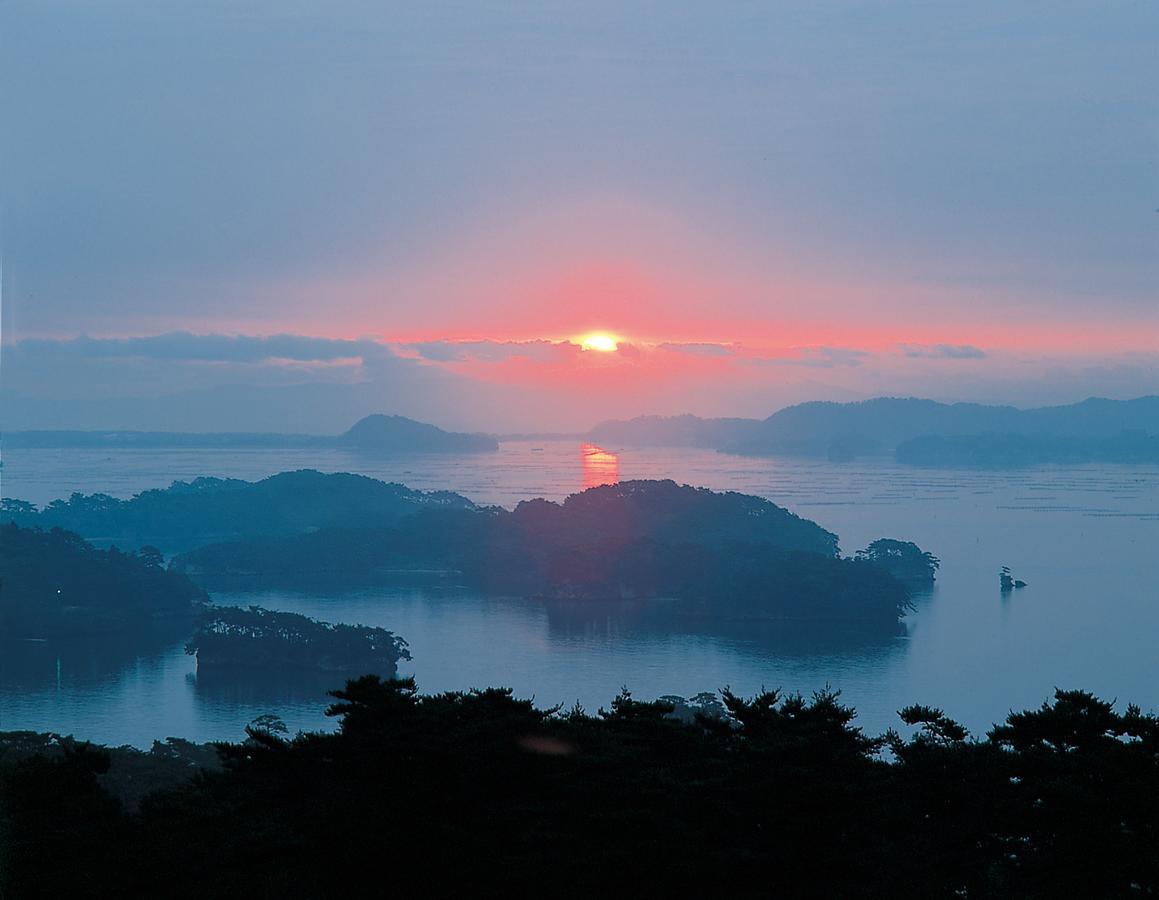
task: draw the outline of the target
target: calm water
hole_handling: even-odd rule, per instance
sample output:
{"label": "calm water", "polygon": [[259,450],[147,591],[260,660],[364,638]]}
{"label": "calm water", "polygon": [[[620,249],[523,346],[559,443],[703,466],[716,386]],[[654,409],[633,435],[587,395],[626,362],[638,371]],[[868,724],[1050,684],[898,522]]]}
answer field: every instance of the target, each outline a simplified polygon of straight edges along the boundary
{"label": "calm water", "polygon": [[[796,460],[749,460],[696,450],[595,448],[560,442],[514,442],[489,455],[379,459],[337,451],[9,451],[4,458],[2,493],[41,503],[80,489],[122,495],[205,474],[254,478],[297,467],[359,472],[421,488],[451,488],[482,502],[509,505],[533,495],[557,498],[605,480],[660,477],[765,496],[837,533],[847,553],[882,535],[915,541],[943,559],[937,587],[907,620],[907,637],[867,645],[773,629],[694,634],[674,632],[661,613],[611,607],[578,612],[443,591],[391,590],[334,598],[269,594],[217,598],[391,628],[409,640],[415,661],[407,666],[425,692],[503,683],[543,705],[579,702],[594,711],[626,684],[641,699],[668,693],[687,695],[727,685],[746,693],[764,686],[809,691],[830,683],[860,710],[860,723],[874,733],[896,723],[895,710],[912,701],[938,705],[980,732],[1011,709],[1040,704],[1056,686],[1078,687],[1159,709],[1159,591],[1159,467],[1093,466],[1002,472],[955,472],[911,469],[883,463],[834,464]],[[292,728],[325,728],[323,684],[213,685],[200,680],[177,642],[144,656],[107,647],[100,655],[67,646],[31,645],[0,651],[0,727],[58,731],[101,741],[147,745],[156,737],[175,735],[201,740],[238,738],[244,725],[262,712],[278,711]],[[1005,599],[997,591],[997,569],[1006,563],[1031,586]]]}

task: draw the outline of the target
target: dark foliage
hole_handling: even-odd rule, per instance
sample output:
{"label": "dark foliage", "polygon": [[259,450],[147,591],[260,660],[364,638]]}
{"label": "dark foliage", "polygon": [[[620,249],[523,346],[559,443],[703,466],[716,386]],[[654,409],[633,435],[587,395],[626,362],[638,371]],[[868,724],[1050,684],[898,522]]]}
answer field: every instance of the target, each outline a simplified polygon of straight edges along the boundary
{"label": "dark foliage", "polygon": [[1159,720],[1130,706],[1123,715],[1087,693],[1061,691],[1039,710],[1015,713],[980,742],[937,709],[913,705],[899,714],[916,735],[869,738],[854,726],[854,713],[830,690],[806,698],[769,691],[747,699],[722,691],[725,714],[678,720],[667,702],[637,702],[626,691],[599,713],[544,711],[500,688],[420,696],[413,680],[385,681],[366,675],[336,692],[330,714],[341,718],[337,733],[284,737],[276,721],[253,724],[244,743],[219,746],[223,767],[147,797],[136,814],[124,813],[98,783],[110,754],[81,744],[44,756],[0,757],[0,896],[177,896],[324,897],[406,892],[522,895],[708,891],[711,895],[982,897],[1139,896],[1159,891]]}
{"label": "dark foliage", "polygon": [[[94,771],[98,785],[121,804],[125,810],[135,813],[146,795],[183,786],[203,771],[220,769],[218,749],[212,744],[196,744],[180,738],[170,738],[155,742],[147,752],[130,746],[98,748],[107,758],[108,766],[103,761]],[[13,732],[0,732],[0,770],[37,756],[57,761],[67,760],[71,754],[82,754],[94,748],[69,736],[23,731]]]}
{"label": "dark foliage", "polygon": [[911,542],[883,538],[874,541],[865,549],[857,552],[856,557],[872,563],[884,569],[904,584],[914,589],[928,588],[934,584],[936,571],[940,566],[940,560],[931,553],[922,551],[917,545]]}
{"label": "dark foliage", "polygon": [[411,658],[405,640],[382,628],[320,622],[299,614],[273,611],[252,606],[247,609],[232,607],[215,607],[205,615],[197,631],[186,645],[186,653],[197,656],[199,675],[205,670],[255,669],[285,674],[287,670],[317,670],[325,672],[372,672],[389,676],[396,674],[398,660]]}
{"label": "dark foliage", "polygon": [[57,528],[47,531],[0,524],[0,636],[9,639],[129,634],[189,625],[208,597],[184,575],[161,568],[159,552],[147,547],[137,554],[123,553],[115,547],[105,550],[94,548],[77,535]]}

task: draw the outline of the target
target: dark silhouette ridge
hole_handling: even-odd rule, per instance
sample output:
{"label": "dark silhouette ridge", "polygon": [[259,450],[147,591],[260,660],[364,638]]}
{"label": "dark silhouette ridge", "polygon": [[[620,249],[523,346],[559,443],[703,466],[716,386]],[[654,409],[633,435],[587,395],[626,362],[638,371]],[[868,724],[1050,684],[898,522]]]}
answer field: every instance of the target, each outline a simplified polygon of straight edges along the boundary
{"label": "dark silhouette ridge", "polygon": [[347,682],[327,712],[340,720],[338,732],[286,736],[284,724],[269,715],[249,724],[243,743],[216,745],[220,761],[209,761],[209,748],[169,741],[146,753],[125,748],[106,749],[51,735],[0,734],[0,817],[5,843],[0,892],[2,896],[361,896],[384,887],[428,896],[554,893],[573,897],[657,890],[679,894],[833,897],[1144,897],[1159,890],[1159,754],[1159,719],[1130,705],[1123,713],[1085,691],[1059,691],[1038,709],[1012,713],[979,741],[940,709],[915,703],[898,713],[911,735],[866,736],[835,691],[804,697],[769,690],[747,699],[727,691],[674,702],[638,702],[626,691],[593,716],[580,709],[543,711],[499,688],[419,696],[413,680],[385,681],[369,676]]}
{"label": "dark silhouette ridge", "polygon": [[0,501],[0,520],[31,526],[62,527],[78,532],[89,540],[135,546],[150,544],[170,553],[220,540],[288,535],[322,527],[383,527],[424,507],[473,509],[471,501],[450,491],[423,492],[355,474],[324,474],[310,469],[278,474],[254,483],[236,479],[198,478],[190,482],[174,482],[169,488],[144,491],[129,500],[119,500],[104,494],[74,494],[67,500],[56,500],[41,509],[19,500]]}
{"label": "dark silhouette ridge", "polygon": [[1128,431],[1159,435],[1159,397],[1149,396],[1123,401],[1093,398],[1075,404],[1028,409],[967,403],[947,404],[915,398],[881,398],[849,403],[814,401],[787,407],[763,420],[641,416],[631,420],[599,423],[588,435],[607,445],[665,445],[710,448],[743,455],[788,455],[827,456],[837,461],[892,452],[907,441],[931,435],[974,436],[989,434],[1033,436],[1050,436],[1062,442],[1116,439]]}

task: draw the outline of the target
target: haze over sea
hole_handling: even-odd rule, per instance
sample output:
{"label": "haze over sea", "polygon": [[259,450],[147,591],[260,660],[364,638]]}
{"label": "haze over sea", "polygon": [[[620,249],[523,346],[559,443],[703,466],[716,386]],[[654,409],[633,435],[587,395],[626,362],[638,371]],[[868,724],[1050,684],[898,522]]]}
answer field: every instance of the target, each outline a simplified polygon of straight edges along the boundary
{"label": "haze over sea", "polygon": [[[327,621],[382,625],[406,637],[415,659],[405,667],[425,692],[502,684],[544,706],[578,701],[592,712],[626,686],[639,698],[710,691],[727,685],[744,694],[766,686],[809,692],[831,683],[859,710],[859,724],[873,733],[898,724],[894,711],[913,701],[939,705],[979,734],[1013,708],[1036,705],[1056,687],[1077,687],[1159,708],[1159,686],[1153,678],[1154,640],[1159,631],[1159,605],[1141,586],[1159,582],[1159,466],[1099,465],[980,471],[918,469],[878,460],[838,464],[804,459],[741,458],[695,449],[594,447],[574,441],[513,441],[491,454],[373,457],[337,450],[9,450],[4,459],[2,494],[42,504],[75,491],[103,491],[119,497],[203,475],[256,479],[285,470],[353,471],[423,489],[453,489],[480,503],[508,505],[540,495],[554,500],[604,481],[657,478],[763,496],[839,534],[846,555],[883,536],[914,541],[943,560],[934,591],[918,598],[902,638],[870,643],[788,633],[781,627],[684,634],[658,613],[622,607],[556,609],[522,599],[496,600],[448,589],[409,587],[338,597],[281,594],[215,596],[218,601],[302,612]],[[195,663],[178,643],[152,655],[85,654],[67,646],[27,643],[0,656],[0,729],[50,730],[105,742],[148,746],[158,736],[237,740],[245,724],[261,713],[277,712],[293,730],[326,728],[324,683],[220,687],[198,682]],[[1008,564],[1030,587],[1005,597],[998,590],[997,571]]]}

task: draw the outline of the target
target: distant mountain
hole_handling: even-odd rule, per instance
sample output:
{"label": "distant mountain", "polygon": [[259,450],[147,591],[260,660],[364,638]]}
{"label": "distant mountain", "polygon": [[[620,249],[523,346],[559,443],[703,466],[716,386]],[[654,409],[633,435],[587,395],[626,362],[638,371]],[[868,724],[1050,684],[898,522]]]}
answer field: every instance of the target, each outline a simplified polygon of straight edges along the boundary
{"label": "distant mountain", "polygon": [[589,438],[602,444],[688,446],[710,448],[743,455],[792,455],[825,456],[838,460],[892,451],[905,442],[930,435],[957,436],[993,434],[1070,437],[1089,440],[1111,438],[1127,432],[1159,433],[1159,397],[1152,396],[1123,401],[1092,398],[1076,404],[1029,409],[968,403],[946,404],[918,398],[879,398],[853,403],[809,402],[782,409],[765,420],[643,416],[631,420],[602,422],[590,431]]}
{"label": "distant mountain", "polygon": [[1140,431],[1124,431],[1115,436],[1093,438],[1071,435],[986,434],[944,437],[937,435],[914,438],[899,445],[895,453],[898,462],[912,465],[975,468],[1011,468],[1043,464],[1070,465],[1089,463],[1159,463],[1159,435],[1149,435]]}
{"label": "distant mountain", "polygon": [[757,437],[739,438],[719,447],[727,452],[745,454],[808,453],[841,457],[892,451],[906,441],[929,435],[953,436],[995,434],[1053,435],[1089,438],[1111,437],[1126,431],[1159,432],[1159,397],[1145,397],[1127,401],[1119,401],[1093,398],[1075,404],[1022,410],[1008,406],[991,406],[968,403],[946,404],[914,398],[880,398],[854,403],[805,403],[782,410],[763,421]]}
{"label": "distant mountain", "polygon": [[375,414],[363,418],[337,439],[339,446],[361,450],[389,453],[421,453],[444,452],[454,453],[475,452],[490,452],[498,449],[498,442],[488,435],[448,432],[429,424],[418,422],[404,417]]}

